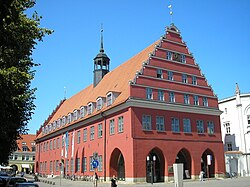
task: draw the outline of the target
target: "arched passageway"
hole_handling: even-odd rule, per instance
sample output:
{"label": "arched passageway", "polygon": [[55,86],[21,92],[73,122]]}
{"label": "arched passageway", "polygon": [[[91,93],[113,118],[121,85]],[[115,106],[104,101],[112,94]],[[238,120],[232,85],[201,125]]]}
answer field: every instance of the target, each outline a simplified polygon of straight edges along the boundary
{"label": "arched passageway", "polygon": [[211,150],[207,149],[207,150],[203,152],[201,159],[201,171],[205,172],[204,173],[204,177],[206,178],[209,178],[214,177],[215,167],[215,160],[213,152]]}
{"label": "arched passageway", "polygon": [[185,149],[181,149],[178,153],[176,157],[175,163],[183,163],[183,179],[190,179],[191,177],[191,157],[189,152]]}
{"label": "arched passageway", "polygon": [[122,180],[125,181],[125,163],[123,155],[119,149],[117,148],[115,148],[112,153],[110,159],[110,176],[111,178],[114,174],[118,179],[118,180]]}
{"label": "arched passageway", "polygon": [[150,151],[151,152],[147,155],[146,160],[146,181],[149,182],[153,183],[156,182],[164,182],[164,179],[165,163],[163,154],[161,150],[157,148],[155,148]]}

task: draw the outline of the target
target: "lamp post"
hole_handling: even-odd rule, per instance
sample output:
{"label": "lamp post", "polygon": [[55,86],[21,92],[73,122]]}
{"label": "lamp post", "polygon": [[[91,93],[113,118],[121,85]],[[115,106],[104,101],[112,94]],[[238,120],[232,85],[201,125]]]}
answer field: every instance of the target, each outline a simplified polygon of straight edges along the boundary
{"label": "lamp post", "polygon": [[154,176],[155,166],[156,156],[155,155],[151,158],[154,160],[150,160],[150,156],[147,156],[147,161],[150,167],[151,182],[152,185],[154,181]]}

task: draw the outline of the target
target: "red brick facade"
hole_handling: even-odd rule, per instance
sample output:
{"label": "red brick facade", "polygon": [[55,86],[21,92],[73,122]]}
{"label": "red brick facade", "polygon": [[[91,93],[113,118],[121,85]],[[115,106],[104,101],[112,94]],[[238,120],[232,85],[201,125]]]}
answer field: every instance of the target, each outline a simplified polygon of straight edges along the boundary
{"label": "red brick facade", "polygon": [[[223,174],[225,170],[224,161],[223,145],[221,140],[220,119],[220,112],[218,108],[218,99],[202,74],[192,55],[181,38],[179,30],[173,24],[166,29],[166,34],[159,40],[114,70],[108,73],[95,87],[91,85],[71,98],[63,102],[53,113],[44,125],[39,130],[37,134],[36,172],[48,175],[52,173],[56,176],[60,174],[60,162],[64,163],[62,169],[65,175],[92,176],[94,171],[91,164],[93,153],[97,152],[97,158],[100,166],[95,170],[102,179],[107,180],[115,174],[120,180],[130,182],[149,181],[152,171],[154,182],[166,182],[173,177],[172,167],[174,163],[184,163],[184,178],[197,178],[201,170],[205,171],[206,176],[213,177]],[[207,166],[207,154],[212,156],[211,165]],[[61,123],[65,117],[69,123]],[[65,136],[68,132],[68,147]],[[101,98],[102,104],[98,103],[98,98]],[[92,111],[89,106],[93,106]]]}

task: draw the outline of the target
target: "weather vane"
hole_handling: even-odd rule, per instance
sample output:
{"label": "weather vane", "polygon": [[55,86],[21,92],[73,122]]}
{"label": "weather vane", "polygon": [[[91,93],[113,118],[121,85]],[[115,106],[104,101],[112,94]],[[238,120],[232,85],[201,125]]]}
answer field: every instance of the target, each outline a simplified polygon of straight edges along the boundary
{"label": "weather vane", "polygon": [[170,1],[170,5],[168,7],[170,11],[169,14],[170,12],[171,23],[173,23],[173,16],[172,5],[171,0]]}

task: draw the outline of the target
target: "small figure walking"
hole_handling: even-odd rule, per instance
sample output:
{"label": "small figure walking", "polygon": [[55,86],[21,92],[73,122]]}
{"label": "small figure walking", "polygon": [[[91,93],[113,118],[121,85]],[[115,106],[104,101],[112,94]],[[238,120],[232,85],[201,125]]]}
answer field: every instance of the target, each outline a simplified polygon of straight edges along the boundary
{"label": "small figure walking", "polygon": [[98,180],[98,176],[96,172],[95,172],[93,177],[94,181],[93,179],[94,185],[94,187],[97,187]]}
{"label": "small figure walking", "polygon": [[200,171],[200,176],[199,174],[200,181],[204,181],[203,177],[204,179],[204,171]]}
{"label": "small figure walking", "polygon": [[111,187],[117,187],[116,181],[117,183],[117,179],[114,174],[113,177],[111,180]]}

